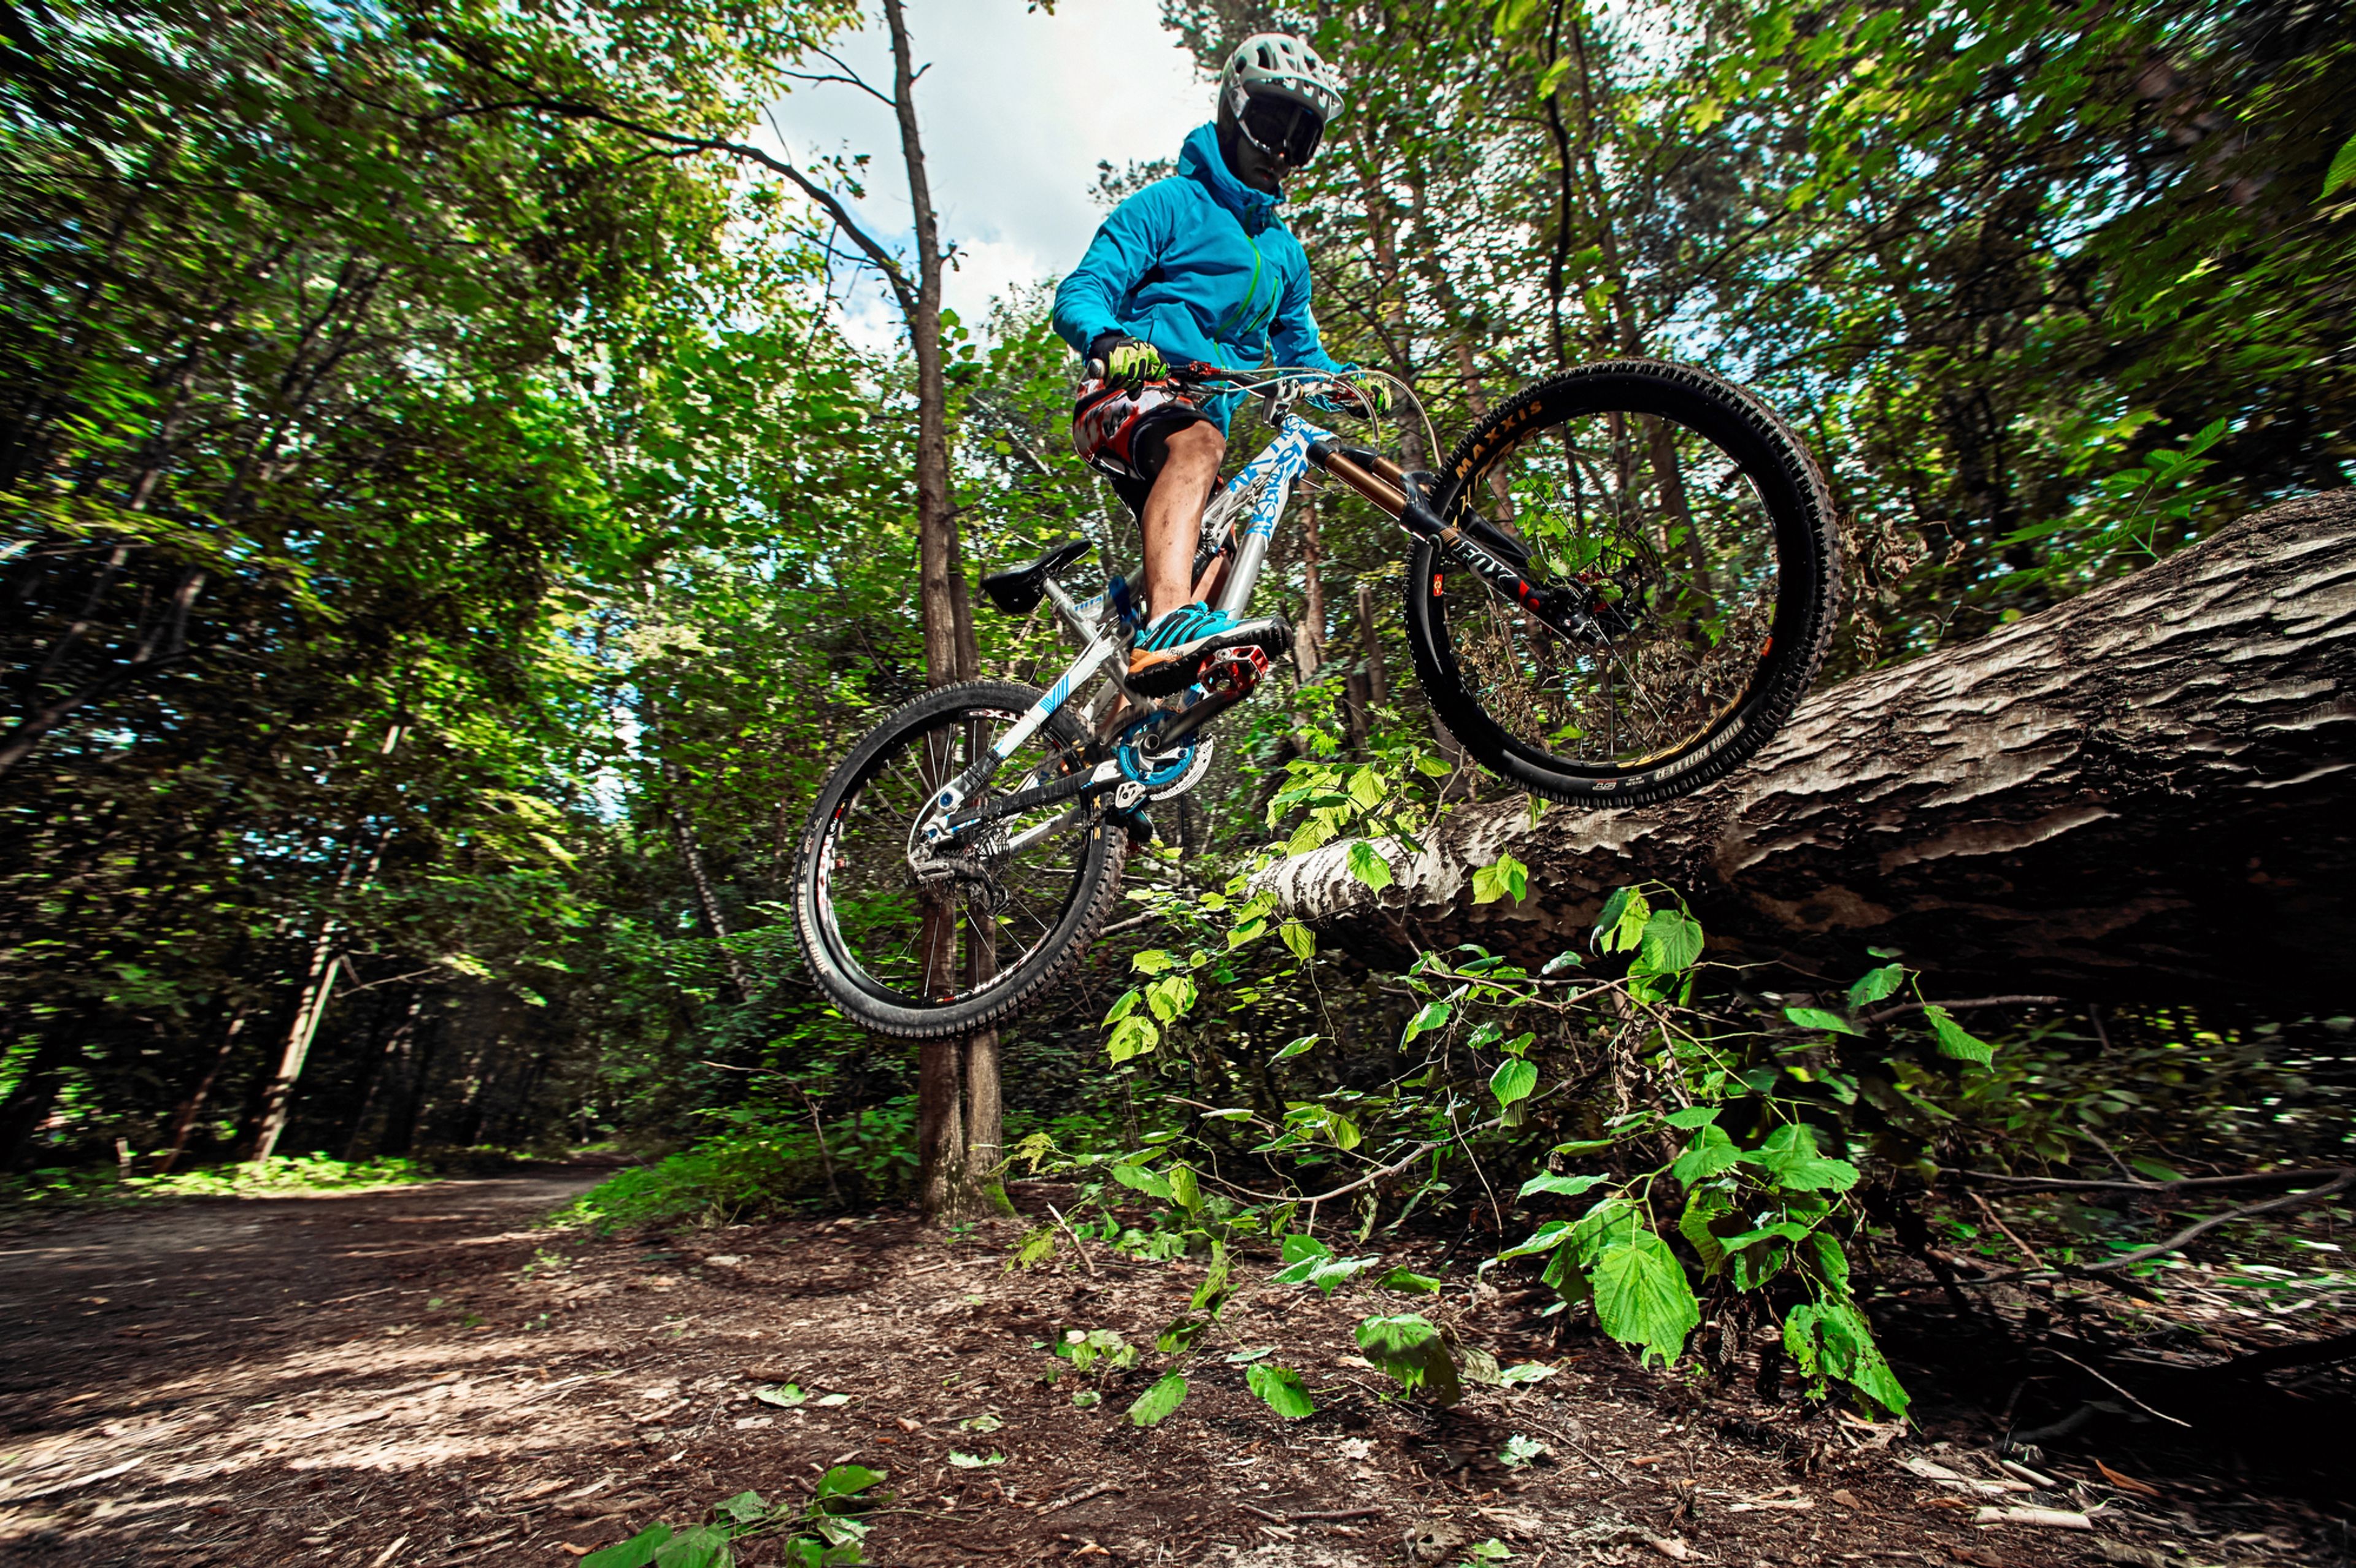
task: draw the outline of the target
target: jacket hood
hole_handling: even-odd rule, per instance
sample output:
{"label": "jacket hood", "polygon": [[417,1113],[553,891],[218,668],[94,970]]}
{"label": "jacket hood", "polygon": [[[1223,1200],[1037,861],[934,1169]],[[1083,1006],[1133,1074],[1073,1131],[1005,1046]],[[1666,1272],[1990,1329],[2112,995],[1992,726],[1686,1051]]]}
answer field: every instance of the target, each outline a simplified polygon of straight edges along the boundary
{"label": "jacket hood", "polygon": [[1218,146],[1215,123],[1206,123],[1192,131],[1183,142],[1179,158],[1180,176],[1200,182],[1225,207],[1237,214],[1248,233],[1258,233],[1276,221],[1275,210],[1281,198],[1243,184],[1228,166]]}

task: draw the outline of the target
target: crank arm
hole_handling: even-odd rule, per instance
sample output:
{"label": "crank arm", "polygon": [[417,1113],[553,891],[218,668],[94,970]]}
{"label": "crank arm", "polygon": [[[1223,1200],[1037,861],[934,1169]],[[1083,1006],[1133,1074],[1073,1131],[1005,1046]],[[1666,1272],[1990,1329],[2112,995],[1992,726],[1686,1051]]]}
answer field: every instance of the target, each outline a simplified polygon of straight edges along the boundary
{"label": "crank arm", "polygon": [[1022,815],[1041,806],[1102,793],[1117,785],[1123,778],[1118,762],[1109,760],[1085,773],[1076,773],[1041,785],[1015,792],[958,813],[946,823],[951,833],[958,833],[975,826]]}

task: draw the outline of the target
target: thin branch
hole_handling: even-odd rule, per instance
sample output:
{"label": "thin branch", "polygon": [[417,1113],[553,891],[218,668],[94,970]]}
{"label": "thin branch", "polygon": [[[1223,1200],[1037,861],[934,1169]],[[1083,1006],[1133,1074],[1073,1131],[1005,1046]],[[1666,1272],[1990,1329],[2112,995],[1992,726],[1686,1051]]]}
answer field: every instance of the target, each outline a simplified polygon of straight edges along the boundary
{"label": "thin branch", "polygon": [[1046,1206],[1056,1224],[1072,1242],[1076,1254],[1090,1277],[1096,1277],[1097,1272],[1085,1246],[1076,1233],[1057,1209],[1051,1203]]}
{"label": "thin branch", "polygon": [[2226,1211],[2193,1224],[2164,1241],[2099,1263],[2077,1266],[2072,1272],[2087,1275],[2113,1272],[2165,1253],[2176,1252],[2204,1232],[2231,1221],[2302,1207],[2329,1199],[2356,1184],[2356,1167],[2340,1171],[2334,1180],[2316,1188]]}
{"label": "thin branch", "polygon": [[[755,164],[787,179],[825,209],[884,275],[905,317],[913,321],[917,307],[915,288],[890,251],[857,223],[841,199],[791,164],[748,144],[720,137],[695,136],[669,131],[590,103],[560,98],[529,96],[495,103],[471,105],[444,112],[444,118],[521,110],[607,124],[668,145],[694,151],[723,153],[743,162]],[[769,116],[772,131],[777,131],[773,116]]]}
{"label": "thin branch", "polygon": [[[2331,1171],[2288,1173],[2306,1179],[2329,1175],[2332,1179],[2305,1190],[2231,1210],[2199,1221],[2160,1242],[2096,1263],[1987,1275],[1964,1282],[1976,1285],[2008,1284],[2034,1278],[2066,1277],[2095,1278],[2165,1254],[2179,1252],[2198,1237],[2223,1224],[2265,1214],[2293,1210],[2328,1200],[2356,1185],[2356,1167]],[[2128,1184],[2087,1182],[2068,1184],[2079,1188],[2126,1189]],[[2262,1179],[2211,1179],[2217,1181],[2251,1181]]]}
{"label": "thin branch", "polygon": [[[1506,1125],[1506,1113],[1442,1138],[1422,1142],[1397,1159],[1340,1187],[1312,1197],[1275,1195],[1258,1192],[1215,1178],[1203,1178],[1237,1193],[1266,1202],[1307,1203],[1313,1207],[1399,1174],[1424,1156],[1451,1144],[1464,1141],[1480,1133]],[[1534,1105],[1570,1086],[1568,1081],[1542,1096],[1534,1096],[1517,1104]]]}
{"label": "thin branch", "polygon": [[1961,1180],[1998,1184],[2015,1192],[2052,1191],[2135,1191],[2160,1199],[2183,1193],[2222,1190],[2243,1188],[2327,1181],[2342,1173],[2339,1167],[2316,1169],[2286,1170],[2222,1177],[2185,1178],[2158,1182],[2145,1180],[2028,1177],[1961,1169],[1946,1173]]}
{"label": "thin branch", "polygon": [[2104,1374],[2084,1363],[2048,1346],[2040,1346],[2035,1348],[2079,1368],[2150,1415],[2188,1430],[2191,1430],[2191,1424],[2157,1410]]}
{"label": "thin branch", "polygon": [[2055,996],[2023,995],[1994,997],[1932,1003],[1910,1002],[1891,1006],[1863,1016],[1859,1020],[1868,1024],[1877,1024],[1907,1013],[1920,1011],[1930,1006],[1935,1006],[1949,1011],[1975,1009],[2005,1006],[2061,1005],[2065,999]]}

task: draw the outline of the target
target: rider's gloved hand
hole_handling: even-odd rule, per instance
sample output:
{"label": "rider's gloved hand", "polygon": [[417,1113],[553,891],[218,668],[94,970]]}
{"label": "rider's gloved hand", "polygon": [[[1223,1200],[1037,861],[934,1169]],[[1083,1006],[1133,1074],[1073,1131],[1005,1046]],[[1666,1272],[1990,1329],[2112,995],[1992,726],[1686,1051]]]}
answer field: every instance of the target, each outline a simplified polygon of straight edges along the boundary
{"label": "rider's gloved hand", "polygon": [[1319,406],[1363,418],[1373,418],[1388,413],[1395,405],[1394,389],[1388,381],[1370,379],[1365,381],[1335,381],[1310,400]]}
{"label": "rider's gloved hand", "polygon": [[1119,333],[1099,334],[1090,346],[1089,358],[1104,365],[1106,381],[1119,384],[1133,391],[1148,381],[1167,376],[1168,365],[1155,346]]}

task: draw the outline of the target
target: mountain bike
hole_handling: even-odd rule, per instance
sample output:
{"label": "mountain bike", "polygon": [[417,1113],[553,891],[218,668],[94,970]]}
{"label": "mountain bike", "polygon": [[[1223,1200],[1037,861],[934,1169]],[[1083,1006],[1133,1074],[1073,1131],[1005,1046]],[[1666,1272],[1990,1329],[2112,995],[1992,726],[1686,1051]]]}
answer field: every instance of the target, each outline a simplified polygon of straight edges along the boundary
{"label": "mountain bike", "polygon": [[[1693,367],[1633,359],[1584,366],[1533,384],[1483,417],[1433,475],[1348,443],[1307,416],[1336,414],[1353,382],[1323,372],[1179,368],[1173,380],[1257,394],[1275,438],[1228,481],[1205,510],[1195,581],[1225,562],[1218,608],[1244,614],[1294,487],[1312,466],[1396,521],[1406,536],[1406,628],[1419,684],[1440,720],[1475,760],[1511,784],[1558,802],[1634,806],[1689,793],[1742,763],[1782,725],[1813,682],[1831,635],[1838,564],[1834,509],[1817,464],[1786,424],[1749,391]],[[821,787],[801,844],[795,901],[798,934],[817,981],[851,1019],[884,1035],[937,1040],[984,1029],[1023,1010],[1071,973],[1119,899],[1125,857],[1151,829],[1144,813],[1199,784],[1213,758],[1207,725],[1248,696],[1271,669],[1266,650],[1248,646],[1215,655],[1186,692],[1149,701],[1123,680],[1142,613],[1108,551],[1086,599],[1060,581],[1091,546],[1075,539],[980,580],[985,594],[1007,614],[1029,615],[1044,597],[1083,648],[1050,688],[989,679],[937,688],[899,708],[861,740]]]}

